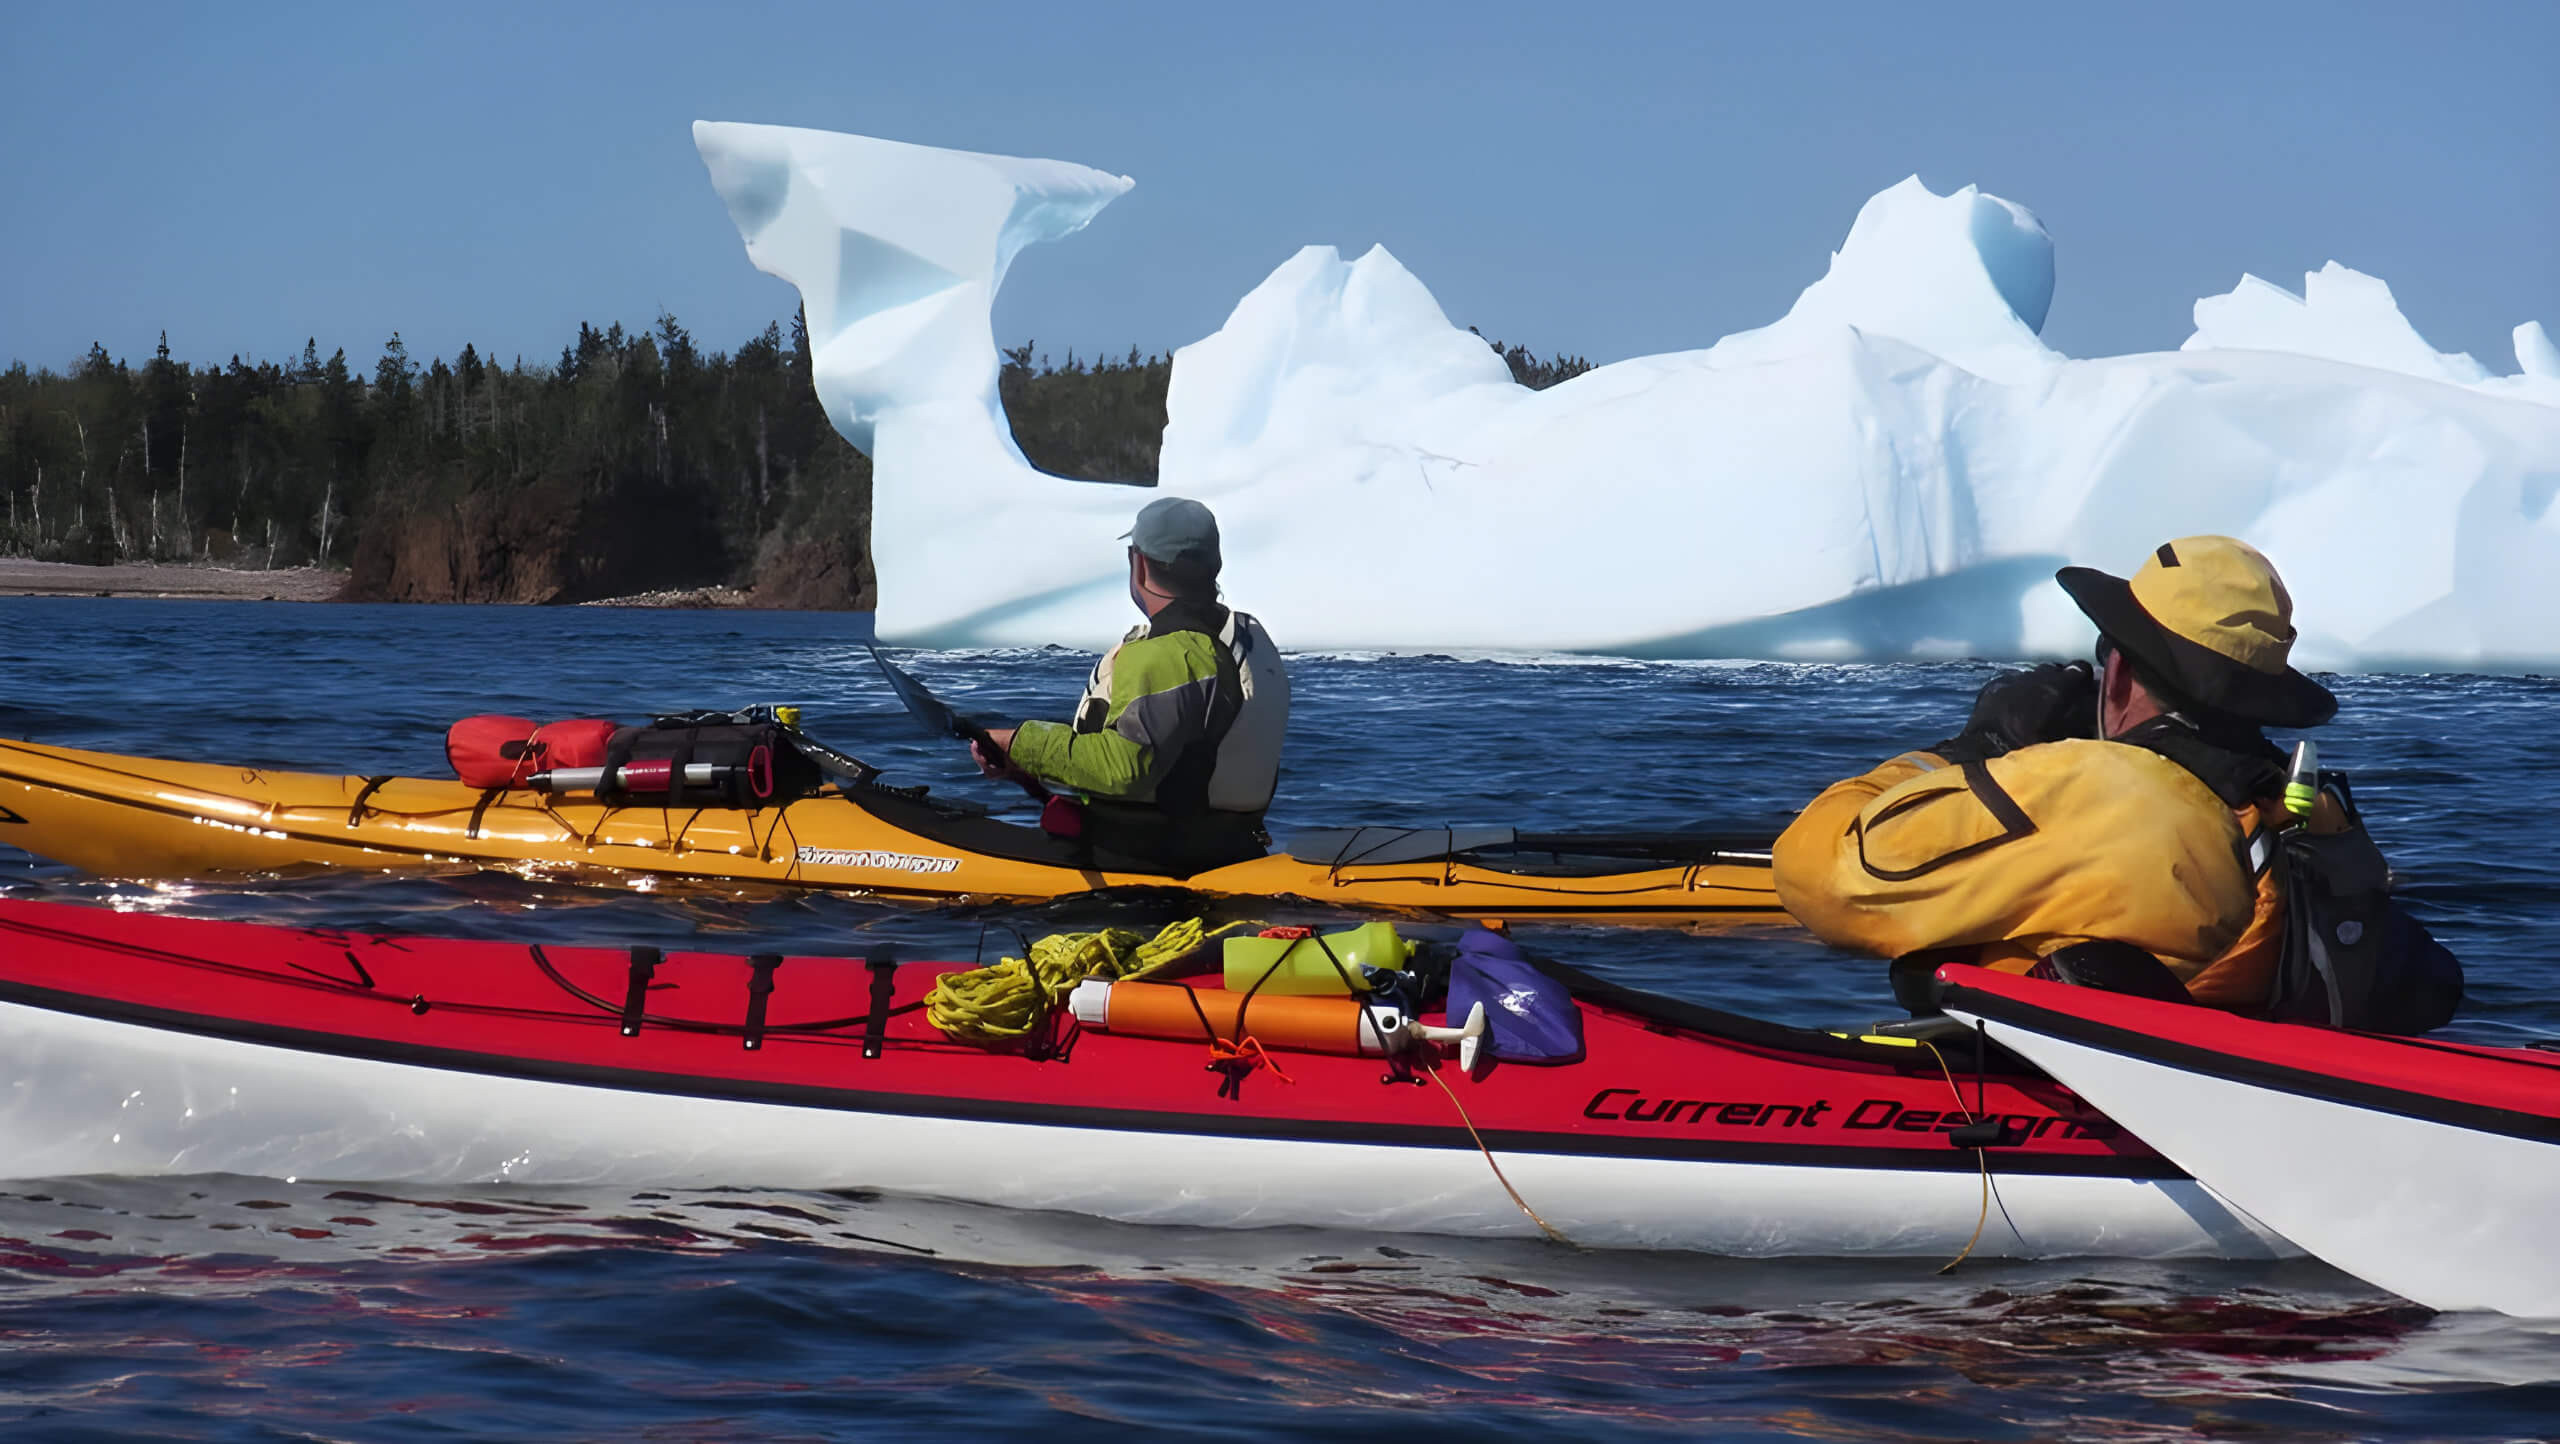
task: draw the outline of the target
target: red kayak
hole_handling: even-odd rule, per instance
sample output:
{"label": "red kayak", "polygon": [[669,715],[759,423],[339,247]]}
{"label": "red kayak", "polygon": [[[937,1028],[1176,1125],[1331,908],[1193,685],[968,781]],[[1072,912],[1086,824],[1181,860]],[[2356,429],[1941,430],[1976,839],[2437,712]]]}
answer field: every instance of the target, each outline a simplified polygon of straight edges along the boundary
{"label": "red kayak", "polygon": [[1560,1232],[1584,1244],[1762,1254],[1954,1255],[1977,1233],[1984,1255],[2269,1256],[2293,1251],[2065,1089],[2032,1072],[1976,1074],[1970,1046],[1793,1029],[1630,990],[1549,964],[1580,1012],[1586,1055],[1561,1066],[1493,1061],[1470,1076],[1449,1060],[1271,1052],[1272,1067],[1215,1066],[1205,1039],[1130,1038],[1062,1018],[1031,1046],[994,1050],[945,1039],[919,1007],[935,980],[967,963],[667,952],[374,936],[0,900],[0,1047],[12,1084],[0,1106],[0,1156],[12,1175],[226,1173],[356,1181],[868,1187],[1133,1220],[1483,1234],[1534,1232],[1494,1170]]}
{"label": "red kayak", "polygon": [[2560,1315],[2560,1052],[2357,1034],[2309,1024],[2260,1022],[2201,1007],[2129,997],[1963,967],[1940,968],[1941,1005],[2094,1102],[2189,1171],[2216,1196],[2340,1268],[2436,1309],[2484,1308],[2537,1318]]}

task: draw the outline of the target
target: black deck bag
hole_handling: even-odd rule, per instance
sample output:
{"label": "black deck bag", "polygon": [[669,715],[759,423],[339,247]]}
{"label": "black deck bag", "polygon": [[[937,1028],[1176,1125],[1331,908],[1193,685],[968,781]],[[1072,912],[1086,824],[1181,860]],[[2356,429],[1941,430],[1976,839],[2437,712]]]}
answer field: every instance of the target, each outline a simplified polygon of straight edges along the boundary
{"label": "black deck bag", "polygon": [[[664,793],[624,792],[612,798],[617,802],[658,803],[673,807],[775,807],[816,793],[825,784],[820,768],[800,751],[789,730],[772,722],[691,722],[679,719],[661,719],[649,726],[618,729],[607,748],[606,765],[618,768],[628,763],[664,760],[673,765],[674,786]],[[687,766],[704,763],[716,769],[714,780],[705,786],[685,782]]]}
{"label": "black deck bag", "polygon": [[2389,866],[2361,823],[2343,778],[2331,773],[2324,779],[2345,807],[2349,824],[2344,832],[2316,836],[2300,828],[2284,836],[2277,864],[2283,871],[2285,934],[2269,1009],[2271,1017],[2376,1033],[2417,1035],[2440,1026],[2452,1017],[2463,997],[2464,977],[2460,962],[2391,896]]}

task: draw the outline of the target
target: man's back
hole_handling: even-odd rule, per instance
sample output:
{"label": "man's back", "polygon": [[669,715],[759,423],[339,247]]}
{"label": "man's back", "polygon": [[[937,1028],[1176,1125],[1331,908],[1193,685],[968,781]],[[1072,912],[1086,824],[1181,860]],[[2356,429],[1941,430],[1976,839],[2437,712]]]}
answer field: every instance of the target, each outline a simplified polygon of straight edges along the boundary
{"label": "man's back", "polygon": [[1951,765],[1929,754],[1908,754],[1830,788],[1805,809],[1775,845],[1775,881],[1783,904],[1823,940],[1889,957],[1953,947],[1991,946],[2007,956],[2031,958],[2080,940],[2111,940],[2141,946],[2185,976],[2203,968],[2238,940],[2254,914],[2256,890],[2235,813],[2189,771],[2150,750],[2083,738],[2033,745],[1978,762]]}
{"label": "man's back", "polygon": [[1261,815],[1274,793],[1289,704],[1288,679],[1277,650],[1256,619],[1218,605],[1168,607],[1128,634],[1095,665],[1069,724],[1026,722],[1015,735],[1011,754],[1019,767],[1046,781],[1110,801],[1154,806],[1174,814],[1210,810]]}

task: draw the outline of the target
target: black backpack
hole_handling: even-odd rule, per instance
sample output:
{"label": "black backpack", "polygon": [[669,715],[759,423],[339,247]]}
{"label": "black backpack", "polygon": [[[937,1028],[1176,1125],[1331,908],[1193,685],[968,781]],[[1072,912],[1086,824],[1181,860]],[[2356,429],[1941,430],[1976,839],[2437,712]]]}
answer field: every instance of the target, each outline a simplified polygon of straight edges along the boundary
{"label": "black backpack", "polygon": [[2461,963],[2390,895],[2390,868],[2363,826],[2343,775],[2328,772],[2322,783],[2344,806],[2349,826],[2340,833],[2315,835],[2300,827],[2281,836],[2277,860],[2285,901],[2285,934],[2268,1011],[2271,1017],[2361,1031],[2405,1035],[2423,1034],[2449,1021],[2463,999],[2464,977]]}

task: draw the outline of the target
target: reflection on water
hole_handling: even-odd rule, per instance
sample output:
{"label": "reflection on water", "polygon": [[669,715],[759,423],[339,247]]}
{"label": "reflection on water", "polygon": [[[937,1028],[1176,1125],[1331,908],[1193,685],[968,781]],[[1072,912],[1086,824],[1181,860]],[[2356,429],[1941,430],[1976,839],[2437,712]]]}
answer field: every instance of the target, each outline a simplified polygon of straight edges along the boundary
{"label": "reflection on water", "polygon": [[[1233,1232],[1154,1228],[911,1199],[751,1191],[365,1188],[215,1176],[164,1180],[69,1180],[0,1192],[0,1407],[156,1427],[164,1401],[219,1387],[260,1391],[267,1422],[325,1433],[350,1417],[417,1409],[459,1428],[452,1405],[495,1379],[510,1434],[617,1417],[698,1428],[740,1407],[817,1418],[857,1407],[877,1423],[964,1420],[984,1429],[1046,1417],[1356,1433],[1372,1415],[1476,1420],[1506,1410],[1503,1432],[1718,1427],[1824,1437],[2182,1437],[2194,1429],[2332,1438],[2514,1431],[2560,1400],[2560,1327],[2427,1313],[2313,1264],[1970,1263],[1946,1277],[1919,1263],[1774,1262],[1578,1251],[1530,1242],[1397,1240],[1304,1230]],[[580,1391],[609,1379],[611,1411]]]}
{"label": "reflection on water", "polygon": [[[1922,1262],[1743,1261],[1295,1231],[1228,1233],[1140,1227],[906,1199],[758,1192],[459,1190],[199,1178],[0,1184],[0,1419],[12,1440],[93,1430],[206,1437],[800,1437],[1013,1429],[1588,1438],[1593,1432],[1824,1438],[2549,1437],[2560,1408],[2560,1328],[2417,1310],[2316,1264],[1969,1263],[1943,1278]],[[357,772],[440,771],[443,724],[472,711],[635,717],[704,705],[798,700],[812,730],[909,780],[1003,805],[953,748],[915,736],[838,618],[460,607],[383,609],[0,598],[0,733],[159,755]],[[1346,823],[1770,827],[1826,781],[1952,729],[1988,668],[1641,664],[1577,659],[1301,658],[1277,829]],[[2471,965],[2473,1004],[2453,1031],[2490,1042],[2560,1034],[2550,963],[2560,931],[2560,850],[2540,799],[2560,782],[2547,728],[2560,683],[2539,678],[2334,678],[2346,710],[2322,735],[2427,920]],[[970,957],[1103,916],[1092,903],[930,912],[773,888],[584,881],[475,872],[305,876],[157,886],[93,879],[0,848],[0,889],[200,915],[460,937],[853,954],[887,941],[909,957]],[[1556,925],[1522,930],[1538,947],[1636,984],[1784,1021],[1827,1024],[1891,1013],[1880,970],[1779,929],[1711,936]],[[990,717],[1060,713],[1089,659],[1037,651],[919,657],[916,668],[959,707]],[[1111,904],[1167,920],[1199,905],[1159,898]],[[1218,917],[1298,915],[1248,901],[1215,906]]]}
{"label": "reflection on water", "polygon": [[266,1425],[324,1433],[375,1413],[430,1412],[448,1429],[575,1430],[601,1416],[686,1432],[738,1413],[927,1424],[964,1419],[980,1429],[1049,1418],[1359,1434],[1365,1421],[1504,1421],[1503,1430],[1568,1436],[1578,1429],[1738,1429],[1804,1436],[2185,1436],[2193,1431],[2322,1436],[2513,1434],[2560,1399],[2560,1327],[2430,1314],[2310,1263],[1973,1262],[1946,1276],[1919,1262],[1760,1262],[1302,1231],[1162,1229],[908,1198],[802,1193],[481,1188],[430,1193],[240,1178],[66,1180],[0,1193],[0,1410],[158,1430],[224,1390],[255,1390]]}

